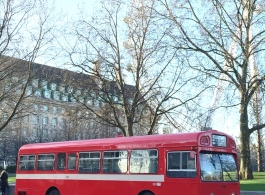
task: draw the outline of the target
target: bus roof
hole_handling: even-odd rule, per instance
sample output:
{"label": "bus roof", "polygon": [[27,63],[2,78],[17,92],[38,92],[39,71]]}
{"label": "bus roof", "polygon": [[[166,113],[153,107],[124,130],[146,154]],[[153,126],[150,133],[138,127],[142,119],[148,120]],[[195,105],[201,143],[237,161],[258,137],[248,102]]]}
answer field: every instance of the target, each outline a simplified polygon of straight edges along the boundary
{"label": "bus roof", "polygon": [[[49,151],[57,152],[64,151],[69,147],[73,152],[76,148],[77,151],[84,151],[87,147],[90,150],[98,150],[105,149],[103,150],[134,148],[152,148],[164,146],[164,147],[191,146],[197,145],[199,136],[206,134],[210,135],[211,133],[225,134],[214,130],[208,130],[210,131],[191,132],[168,134],[162,134],[141,136],[121,137],[111,138],[97,139],[83,140],[67,141],[57,142],[39,143],[29,144],[23,145],[20,149],[19,153],[22,154],[32,153],[39,152],[37,153],[44,152],[51,152]],[[232,139],[231,137],[226,135]]]}

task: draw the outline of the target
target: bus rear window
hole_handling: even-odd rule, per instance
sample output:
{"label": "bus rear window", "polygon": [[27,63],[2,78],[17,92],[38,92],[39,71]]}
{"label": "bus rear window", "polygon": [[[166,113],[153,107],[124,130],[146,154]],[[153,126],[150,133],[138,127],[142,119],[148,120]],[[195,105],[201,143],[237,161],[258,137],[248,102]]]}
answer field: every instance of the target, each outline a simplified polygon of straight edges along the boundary
{"label": "bus rear window", "polygon": [[35,157],[36,159],[35,155],[21,155],[20,157],[19,166],[19,170],[34,170],[35,168]]}
{"label": "bus rear window", "polygon": [[167,157],[167,176],[173,178],[192,178],[196,177],[196,166],[195,157],[193,158],[190,157],[190,151],[184,151],[182,152],[176,151],[172,152],[168,152]]}

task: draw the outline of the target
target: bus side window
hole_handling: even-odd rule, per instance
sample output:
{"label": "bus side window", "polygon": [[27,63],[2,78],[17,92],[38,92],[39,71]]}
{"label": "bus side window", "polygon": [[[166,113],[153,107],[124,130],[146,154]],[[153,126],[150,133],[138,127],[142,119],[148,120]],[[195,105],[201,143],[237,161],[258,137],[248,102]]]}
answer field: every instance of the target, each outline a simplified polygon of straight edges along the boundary
{"label": "bus side window", "polygon": [[19,170],[34,170],[35,168],[35,157],[36,159],[35,155],[21,155],[20,157],[19,166]]}
{"label": "bus side window", "polygon": [[130,157],[130,172],[133,173],[148,173],[146,174],[153,173],[157,173],[158,169],[158,151],[155,149],[144,149],[140,150],[131,150]]}
{"label": "bus side window", "polygon": [[100,169],[100,152],[80,152],[79,155],[78,171],[82,173],[99,173]]}
{"label": "bus side window", "polygon": [[56,168],[57,166],[57,170],[64,170],[65,169],[66,161],[66,153],[58,153],[57,156],[57,164]]}
{"label": "bus side window", "polygon": [[76,168],[76,154],[74,153],[72,153],[68,155],[68,170],[75,170]]}
{"label": "bus side window", "polygon": [[37,164],[37,170],[54,170],[54,166],[55,156],[54,154],[40,154],[38,155]]}
{"label": "bus side window", "polygon": [[188,151],[172,151],[167,153],[167,176],[171,178],[195,178],[196,176],[196,165],[195,158],[191,158],[190,156],[190,152]]}
{"label": "bus side window", "polygon": [[127,164],[128,158],[127,160],[128,154],[128,152],[124,150],[119,150],[121,151],[105,151],[103,154],[103,165],[102,170],[103,168],[103,173],[126,173],[127,171]]}

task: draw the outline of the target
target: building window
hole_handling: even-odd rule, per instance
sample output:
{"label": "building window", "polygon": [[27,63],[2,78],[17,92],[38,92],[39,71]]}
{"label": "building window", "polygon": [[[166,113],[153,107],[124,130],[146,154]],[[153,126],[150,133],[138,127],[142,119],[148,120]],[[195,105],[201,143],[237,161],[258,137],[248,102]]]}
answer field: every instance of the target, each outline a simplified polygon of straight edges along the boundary
{"label": "building window", "polygon": [[93,102],[92,99],[88,98],[86,101],[87,106],[88,105],[92,105]]}
{"label": "building window", "polygon": [[55,128],[57,125],[57,118],[53,118],[52,120],[52,124]]}
{"label": "building window", "polygon": [[27,136],[27,129],[25,128],[23,128],[23,133],[22,131],[23,136]]}
{"label": "building window", "polygon": [[28,103],[24,103],[23,106],[24,109],[27,109],[28,107]]}
{"label": "building window", "polygon": [[48,117],[44,117],[42,121],[43,126],[44,125],[47,125],[48,123]]}
{"label": "building window", "polygon": [[59,87],[59,91],[63,93],[65,93],[65,85],[61,84]]}
{"label": "building window", "polygon": [[63,93],[61,95],[62,102],[63,101],[67,102],[68,100],[68,95]]}
{"label": "building window", "polygon": [[40,83],[40,84],[43,89],[47,89],[47,86],[48,82],[44,80],[43,79]]}
{"label": "building window", "polygon": [[51,83],[50,86],[51,91],[52,90],[56,90],[56,84],[55,83]]}
{"label": "building window", "polygon": [[32,131],[32,135],[35,139],[37,136],[37,129],[35,128],[34,127]]}
{"label": "building window", "polygon": [[[62,119],[62,127],[65,128],[66,126],[66,120],[64,119]],[[63,132],[62,130],[61,132]]]}
{"label": "building window", "polygon": [[29,116],[24,116],[23,118],[23,122],[27,122],[25,123],[29,122]]}
{"label": "building window", "polygon": [[38,124],[38,116],[37,115],[33,115],[32,118],[33,124]]}
{"label": "building window", "polygon": [[68,86],[67,89],[68,94],[69,93],[73,93],[74,89],[74,87],[72,86]]}
{"label": "building window", "polygon": [[61,110],[61,114],[64,114],[65,113],[65,109],[63,107]]}
{"label": "building window", "polygon": [[54,115],[55,114],[57,113],[57,107],[52,107],[52,111]]}
{"label": "building window", "polygon": [[43,112],[47,112],[48,110],[48,106],[47,105],[43,105],[42,110]]}
{"label": "building window", "polygon": [[41,89],[37,89],[34,94],[36,97],[40,97],[41,95]]}
{"label": "building window", "polygon": [[53,94],[53,98],[56,100],[60,100],[60,92],[56,91],[53,91],[52,94]]}
{"label": "building window", "polygon": [[34,104],[34,111],[36,111],[37,113],[38,109],[38,105],[36,104]]}
{"label": "building window", "polygon": [[34,88],[38,88],[38,79],[33,79],[32,81],[32,85]]}
{"label": "building window", "polygon": [[97,107],[99,107],[99,100],[97,99],[94,100],[94,105]]}
{"label": "building window", "polygon": [[32,91],[32,86],[27,86],[26,91],[26,95],[31,95]]}
{"label": "building window", "polygon": [[45,98],[51,98],[51,91],[47,89],[45,89],[44,91],[43,89],[43,94]]}

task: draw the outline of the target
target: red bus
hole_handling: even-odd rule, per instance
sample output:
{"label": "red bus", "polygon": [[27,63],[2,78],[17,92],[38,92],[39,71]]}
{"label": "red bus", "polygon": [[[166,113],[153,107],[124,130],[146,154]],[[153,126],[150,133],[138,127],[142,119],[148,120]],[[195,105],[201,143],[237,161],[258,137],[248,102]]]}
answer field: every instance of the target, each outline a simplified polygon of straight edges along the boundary
{"label": "red bus", "polygon": [[213,130],[197,132],[156,135],[125,137],[58,142],[29,144],[21,147],[18,154],[18,158],[16,176],[15,195],[120,195],[124,194],[129,195],[240,195],[240,187],[238,173],[238,161],[236,145],[234,139],[230,136],[224,133]]}

